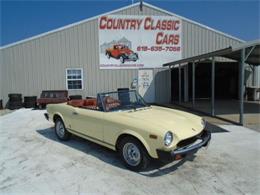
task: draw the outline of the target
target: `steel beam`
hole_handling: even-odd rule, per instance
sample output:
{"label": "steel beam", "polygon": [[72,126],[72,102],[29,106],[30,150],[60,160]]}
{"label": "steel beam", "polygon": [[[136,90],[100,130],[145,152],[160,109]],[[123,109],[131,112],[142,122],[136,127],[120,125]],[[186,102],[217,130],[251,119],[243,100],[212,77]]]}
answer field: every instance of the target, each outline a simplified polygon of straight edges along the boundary
{"label": "steel beam", "polygon": [[180,63],[178,68],[179,72],[179,105],[181,102],[181,97],[182,99],[181,91],[182,87],[181,82],[181,66]]}
{"label": "steel beam", "polygon": [[211,74],[211,115],[214,116],[215,116],[215,57],[212,57],[212,61]]}
{"label": "steel beam", "polygon": [[192,65],[192,107],[196,106],[195,105],[195,63],[193,60]]}
{"label": "steel beam", "polygon": [[240,88],[239,93],[240,93],[239,96],[239,105],[240,103],[239,110],[240,114],[239,121],[239,122],[242,126],[244,123],[244,76],[245,60],[245,49],[244,47],[241,51],[241,57],[239,73],[239,90]]}
{"label": "steel beam", "polygon": [[183,98],[184,102],[188,102],[189,100],[189,83],[188,68],[188,64],[186,64],[183,69],[184,71],[184,87],[183,85],[184,91],[184,96]]}
{"label": "steel beam", "polygon": [[221,56],[229,53],[232,52],[232,47],[228,47],[228,48],[215,51],[209,53],[203,54],[196,56],[188,58],[175,61],[163,64],[163,66],[170,66],[186,63],[199,60],[204,59],[205,59],[215,56]]}
{"label": "steel beam", "polygon": [[252,52],[255,48],[257,46],[254,45],[249,51],[245,57],[244,61],[246,61]]}

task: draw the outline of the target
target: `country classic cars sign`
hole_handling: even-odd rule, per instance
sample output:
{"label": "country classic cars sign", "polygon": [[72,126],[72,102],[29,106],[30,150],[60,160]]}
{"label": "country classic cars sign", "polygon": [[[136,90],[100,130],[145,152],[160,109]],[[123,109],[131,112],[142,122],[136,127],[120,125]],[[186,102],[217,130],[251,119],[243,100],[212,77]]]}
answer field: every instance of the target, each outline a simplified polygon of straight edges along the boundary
{"label": "country classic cars sign", "polygon": [[110,15],[105,16],[101,16],[98,21],[99,35],[100,69],[128,69],[161,67],[163,63],[181,59],[182,55],[182,49],[181,45],[182,37],[182,23],[179,18],[171,16],[142,16]]}

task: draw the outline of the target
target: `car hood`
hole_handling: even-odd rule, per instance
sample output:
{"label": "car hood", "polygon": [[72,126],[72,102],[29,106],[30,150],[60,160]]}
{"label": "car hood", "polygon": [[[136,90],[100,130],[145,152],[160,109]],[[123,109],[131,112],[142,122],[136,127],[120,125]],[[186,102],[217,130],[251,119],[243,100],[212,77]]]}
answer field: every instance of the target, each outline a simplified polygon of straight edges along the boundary
{"label": "car hood", "polygon": [[149,131],[153,131],[153,133],[160,134],[164,135],[167,131],[171,131],[181,140],[198,134],[202,131],[204,127],[201,123],[202,118],[192,114],[185,112],[173,109],[166,108],[157,106],[153,106],[143,109],[137,109],[135,112],[134,110],[127,112],[121,112],[120,115],[128,120],[129,124],[134,123],[134,125],[142,125],[140,128],[144,129],[149,127]]}

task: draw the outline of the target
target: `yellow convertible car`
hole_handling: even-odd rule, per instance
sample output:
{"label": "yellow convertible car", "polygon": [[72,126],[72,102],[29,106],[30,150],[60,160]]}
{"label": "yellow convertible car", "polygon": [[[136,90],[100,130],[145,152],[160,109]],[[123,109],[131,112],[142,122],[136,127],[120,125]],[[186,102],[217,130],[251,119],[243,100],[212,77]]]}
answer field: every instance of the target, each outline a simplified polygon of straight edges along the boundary
{"label": "yellow convertible car", "polygon": [[55,123],[55,132],[58,138],[63,141],[68,140],[72,134],[79,136],[119,152],[120,156],[128,169],[138,171],[147,167],[152,157],[164,161],[170,161],[182,158],[188,154],[197,152],[202,147],[207,146],[211,138],[210,132],[205,129],[205,121],[200,117],[189,113],[157,106],[149,106],[136,91],[132,90],[104,93],[99,93],[95,99],[75,100],[68,101],[67,103],[51,104],[47,106],[47,112],[44,116]]}

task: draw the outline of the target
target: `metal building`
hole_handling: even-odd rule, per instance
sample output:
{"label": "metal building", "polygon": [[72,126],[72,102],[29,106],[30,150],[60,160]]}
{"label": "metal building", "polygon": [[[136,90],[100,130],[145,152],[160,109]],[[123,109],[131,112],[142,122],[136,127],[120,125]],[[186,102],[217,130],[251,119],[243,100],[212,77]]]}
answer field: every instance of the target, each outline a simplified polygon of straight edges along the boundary
{"label": "metal building", "polygon": [[[64,89],[68,88],[68,69],[73,68],[83,71],[82,84],[83,89],[69,90],[69,94],[80,94],[83,96],[95,96],[97,92],[104,91],[115,90],[121,87],[129,87],[132,81],[138,77],[138,69],[120,69],[112,70],[99,68],[99,51],[98,20],[100,16],[96,16],[91,18],[24,40],[2,47],[0,54],[0,99],[3,99],[4,104],[7,102],[9,93],[21,93],[25,96],[32,95],[39,95],[42,90],[47,90]],[[139,3],[125,7],[101,15],[130,15],[157,16],[174,16],[178,18],[182,21],[182,59],[235,45],[242,43],[244,41],[183,17],[144,2],[141,10]],[[153,68],[154,97],[153,101],[158,103],[169,102],[170,100],[169,70],[160,64],[161,68]]]}

